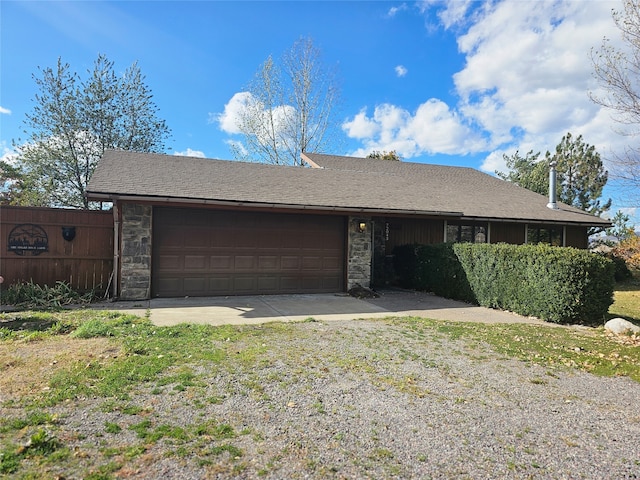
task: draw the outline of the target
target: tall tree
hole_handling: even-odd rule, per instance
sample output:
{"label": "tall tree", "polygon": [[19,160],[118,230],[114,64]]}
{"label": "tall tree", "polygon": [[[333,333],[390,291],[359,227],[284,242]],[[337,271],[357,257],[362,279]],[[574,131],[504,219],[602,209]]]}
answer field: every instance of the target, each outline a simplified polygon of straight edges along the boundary
{"label": "tall tree", "polygon": [[540,152],[534,153],[532,149],[523,158],[517,150],[512,156],[502,155],[508,169],[507,173],[495,171],[499,177],[523,187],[541,194],[548,192],[548,165],[544,162],[540,161]]}
{"label": "tall tree", "polygon": [[593,146],[585,143],[581,135],[575,138],[572,137],[571,133],[567,133],[556,147],[555,153],[551,155],[548,151],[546,157],[547,166],[551,161],[556,161],[558,174],[558,198],[563,202],[598,216],[609,209],[611,205],[611,199],[601,202],[603,190],[608,180],[608,173],[605,169],[600,156]]}
{"label": "tall tree", "polygon": [[367,155],[367,158],[395,161],[401,161],[401,157],[397,153],[395,150],[389,151],[379,151],[375,150]]}
{"label": "tall tree", "polygon": [[337,135],[330,135],[340,127],[336,117],[336,109],[339,98],[339,90],[334,72],[322,64],[320,51],[309,38],[300,38],[284,56],[278,65],[271,56],[261,65],[249,86],[237,127],[245,137],[245,143],[235,153],[237,157],[247,157],[267,163],[290,165],[301,165],[301,152],[322,152]]}
{"label": "tall tree", "polygon": [[24,176],[19,168],[12,164],[11,161],[0,160],[0,205],[5,204],[16,204],[20,203],[20,194],[24,187]]}
{"label": "tall tree", "polygon": [[[610,40],[605,37],[599,50],[592,50],[591,56],[594,67],[594,74],[605,93],[590,92],[590,97],[594,102],[611,110],[615,120],[622,125],[619,133],[633,137],[640,135],[640,59],[640,0],[623,0],[623,10],[613,10],[613,20],[620,31],[625,50],[613,46]],[[624,152],[611,158],[612,175],[628,188],[630,198],[637,204],[640,200],[640,147],[631,146]]]}
{"label": "tall tree", "polygon": [[606,234],[615,237],[620,241],[627,239],[636,234],[633,229],[630,225],[630,217],[621,211],[617,211],[613,218],[611,219],[612,227],[606,229]]}
{"label": "tall tree", "polygon": [[27,114],[25,124],[26,141],[14,141],[14,147],[18,153],[16,162],[22,182],[15,202],[22,204],[85,208],[92,206],[85,196],[86,186],[99,159],[106,149],[120,149],[144,152],[160,152],[164,150],[164,141],[171,135],[165,121],[157,117],[158,109],[152,99],[152,95],[137,64],[133,63],[121,76],[115,74],[112,61],[100,54],[84,80],[59,58],[56,68],[39,69],[40,76],[33,75],[39,92],[35,97],[35,105],[31,113]]}
{"label": "tall tree", "polygon": [[540,159],[540,153],[528,152],[524,158],[517,152],[512,156],[504,156],[509,172],[495,172],[499,177],[546,196],[549,189],[549,166],[552,161],[556,162],[557,180],[557,198],[562,202],[598,216],[609,209],[611,205],[610,199],[602,203],[600,199],[608,179],[608,174],[599,155],[594,146],[585,143],[581,135],[575,138],[568,132],[556,147],[554,154],[547,152],[544,159]]}

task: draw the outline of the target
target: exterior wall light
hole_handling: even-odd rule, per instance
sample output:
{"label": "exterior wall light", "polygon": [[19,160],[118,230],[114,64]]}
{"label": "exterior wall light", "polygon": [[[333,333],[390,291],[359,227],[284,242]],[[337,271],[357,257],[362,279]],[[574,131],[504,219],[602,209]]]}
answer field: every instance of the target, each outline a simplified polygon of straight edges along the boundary
{"label": "exterior wall light", "polygon": [[358,223],[358,230],[360,233],[364,233],[366,232],[366,228],[367,226],[366,222],[362,221]]}
{"label": "exterior wall light", "polygon": [[76,227],[62,227],[62,235],[63,239],[70,242],[73,241],[76,235]]}

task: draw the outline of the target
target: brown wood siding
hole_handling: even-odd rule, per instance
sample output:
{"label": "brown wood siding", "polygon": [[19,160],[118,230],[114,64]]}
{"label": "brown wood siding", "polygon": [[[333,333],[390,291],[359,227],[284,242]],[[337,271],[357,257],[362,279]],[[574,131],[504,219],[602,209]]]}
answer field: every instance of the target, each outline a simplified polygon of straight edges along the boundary
{"label": "brown wood siding", "polygon": [[[444,242],[444,220],[422,220],[403,218],[392,218],[385,221],[388,223],[388,239],[385,243],[385,251],[389,253],[393,251],[393,248],[400,245],[413,244],[435,244]],[[386,235],[386,225],[382,224],[383,235]]]}
{"label": "brown wood siding", "polygon": [[525,224],[495,222],[491,222],[490,227],[490,243],[495,244],[495,243],[524,244],[525,242]]}
{"label": "brown wood siding", "polygon": [[345,227],[343,216],[331,216],[220,211],[218,210],[167,208],[155,207],[153,216],[152,295],[166,297],[247,294],[312,293],[344,291]]}
{"label": "brown wood siding", "polygon": [[[32,281],[37,284],[53,286],[57,281],[67,282],[74,290],[85,291],[93,289],[102,290],[106,289],[112,272],[113,256],[113,212],[45,208],[0,206],[0,274],[6,279],[3,288],[22,281]],[[9,238],[13,231],[14,238],[21,225],[34,225],[41,228],[47,235],[47,250],[35,255],[30,251],[23,251],[21,256],[9,247]],[[76,227],[76,237],[71,241],[64,240],[62,236],[62,227]]]}
{"label": "brown wood siding", "polygon": [[587,227],[573,226],[566,226],[566,246],[584,249],[588,249],[588,240]]}

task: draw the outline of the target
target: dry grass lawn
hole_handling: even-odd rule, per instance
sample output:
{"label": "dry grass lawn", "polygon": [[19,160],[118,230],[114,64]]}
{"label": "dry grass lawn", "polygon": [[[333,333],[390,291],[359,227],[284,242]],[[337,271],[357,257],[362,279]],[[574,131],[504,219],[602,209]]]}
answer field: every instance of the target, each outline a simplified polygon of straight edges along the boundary
{"label": "dry grass lawn", "polygon": [[69,369],[73,365],[79,362],[88,362],[98,359],[115,358],[122,353],[121,347],[117,345],[111,340],[106,338],[78,339],[66,336],[50,336],[46,341],[14,342],[0,342],[0,403],[31,395],[48,389],[49,380],[55,373]]}

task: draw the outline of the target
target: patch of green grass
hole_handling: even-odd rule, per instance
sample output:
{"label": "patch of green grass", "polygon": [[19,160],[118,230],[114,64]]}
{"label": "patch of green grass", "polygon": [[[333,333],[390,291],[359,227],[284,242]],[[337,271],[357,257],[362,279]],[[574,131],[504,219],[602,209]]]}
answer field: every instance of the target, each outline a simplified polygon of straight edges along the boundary
{"label": "patch of green grass", "polygon": [[173,426],[165,424],[152,428],[152,422],[148,419],[146,419],[141,422],[130,426],[129,429],[137,433],[138,438],[145,440],[147,442],[154,443],[163,438],[170,438],[180,440],[186,440],[189,438],[187,433],[184,428],[177,426]]}
{"label": "patch of green grass", "polygon": [[394,458],[394,456],[393,452],[388,449],[382,448],[377,448],[372,452],[371,457],[371,458],[383,460],[388,460]]}
{"label": "patch of green grass", "polygon": [[203,384],[196,379],[198,378],[191,368],[187,367],[182,367],[179,371],[173,374],[163,376],[155,383],[159,387],[174,384],[174,389],[184,391],[187,387],[199,385]]}
{"label": "patch of green grass", "polygon": [[640,280],[636,279],[631,281],[617,284],[614,293],[614,302],[609,309],[609,313],[611,317],[622,317],[640,325]]}
{"label": "patch of green grass", "polygon": [[[196,375],[187,369],[163,379],[161,374],[171,367],[178,367],[187,363],[200,362],[220,362],[227,354],[222,350],[211,345],[226,338],[237,337],[241,333],[237,328],[221,327],[214,327],[203,325],[181,325],[173,327],[155,327],[149,320],[129,315],[105,316],[93,319],[91,311],[84,311],[84,318],[75,318],[73,323],[77,325],[77,336],[84,338],[106,333],[124,348],[125,354],[112,359],[80,361],[70,367],[55,373],[50,380],[49,391],[41,400],[42,405],[54,405],[65,400],[81,397],[96,396],[126,399],[129,391],[135,385],[156,380],[162,383],[177,383],[176,388],[183,391],[187,386],[196,385]],[[55,315],[63,315],[63,311]]]}
{"label": "patch of green grass", "polygon": [[105,422],[105,431],[106,433],[115,434],[120,433],[122,429],[117,423],[111,422]]}
{"label": "patch of green grass", "polygon": [[14,473],[18,471],[24,459],[28,458],[37,457],[50,458],[53,463],[62,461],[68,458],[69,453],[68,449],[61,449],[62,445],[60,441],[52,434],[43,428],[40,428],[29,436],[28,441],[22,445],[7,444],[0,451],[0,474],[7,474]]}
{"label": "patch of green grass", "polygon": [[217,446],[215,446],[208,450],[209,454],[217,456],[222,454],[226,452],[230,455],[231,458],[238,458],[243,455],[243,451],[239,448],[231,444],[224,444]]}
{"label": "patch of green grass", "polygon": [[84,476],[84,480],[109,480],[114,477],[111,474],[117,471],[123,466],[117,462],[108,462],[107,464],[101,465],[96,469],[89,472]]}
{"label": "patch of green grass", "polygon": [[19,468],[21,463],[21,456],[17,452],[17,447],[10,445],[0,450],[0,474],[4,474],[4,475],[16,472]]}
{"label": "patch of green grass", "polygon": [[77,338],[85,338],[104,337],[113,336],[112,326],[101,318],[93,318],[79,325],[76,330],[71,333],[71,336]]}
{"label": "patch of green grass", "polygon": [[215,439],[225,439],[234,438],[236,435],[233,427],[227,424],[222,423],[218,423],[214,421],[209,421],[209,422],[202,424],[194,426],[193,429],[194,434],[198,436],[207,436],[211,437]]}
{"label": "patch of green grass", "polygon": [[568,327],[522,324],[487,324],[460,322],[448,322],[417,318],[404,318],[402,319],[388,319],[392,323],[416,330],[434,331],[454,339],[462,339],[473,344],[490,346],[494,351],[505,356],[555,368],[575,368],[603,376],[627,376],[640,383],[640,347],[620,344],[606,337],[603,328],[593,329],[575,329]]}
{"label": "patch of green grass", "polygon": [[61,446],[61,445],[57,438],[44,429],[38,429],[35,433],[31,435],[28,444],[24,447],[24,451],[29,455],[48,455],[52,453]]}
{"label": "patch of green grass", "polygon": [[148,412],[150,410],[139,406],[124,402],[121,402],[111,399],[103,403],[100,408],[104,413],[119,412],[128,415],[138,415],[144,412]]}
{"label": "patch of green grass", "polygon": [[125,459],[130,460],[138,457],[146,452],[147,448],[145,445],[132,445],[125,448],[122,453]]}
{"label": "patch of green grass", "polygon": [[38,426],[57,423],[57,416],[38,410],[28,412],[26,416],[22,418],[6,419],[0,419],[0,434],[14,430],[20,430],[28,426]]}

